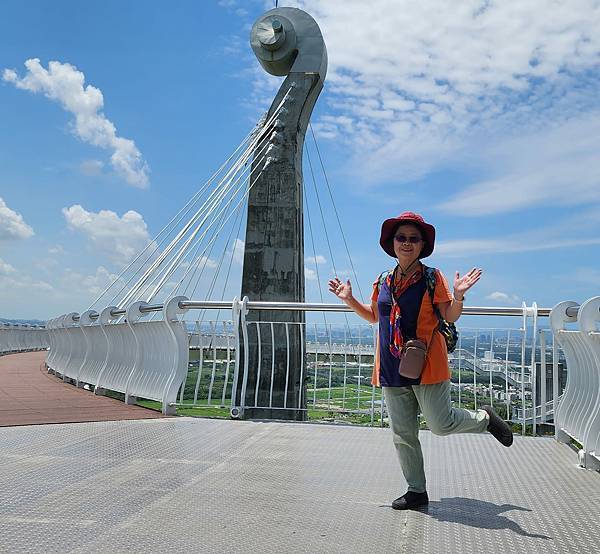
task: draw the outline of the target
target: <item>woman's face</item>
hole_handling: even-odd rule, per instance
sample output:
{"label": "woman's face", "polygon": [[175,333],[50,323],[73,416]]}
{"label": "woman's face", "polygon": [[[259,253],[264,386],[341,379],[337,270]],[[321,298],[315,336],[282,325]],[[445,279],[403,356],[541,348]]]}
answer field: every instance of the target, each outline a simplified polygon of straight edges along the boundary
{"label": "woman's face", "polygon": [[397,228],[392,239],[394,243],[394,252],[401,265],[406,268],[410,264],[414,262],[419,256],[424,246],[421,230],[416,226],[412,224],[400,224]]}

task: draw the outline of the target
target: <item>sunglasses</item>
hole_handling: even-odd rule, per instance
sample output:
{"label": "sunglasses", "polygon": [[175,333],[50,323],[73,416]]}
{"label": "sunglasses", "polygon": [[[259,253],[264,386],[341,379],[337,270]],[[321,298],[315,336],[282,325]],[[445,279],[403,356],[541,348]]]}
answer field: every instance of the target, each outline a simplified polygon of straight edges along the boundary
{"label": "sunglasses", "polygon": [[402,243],[418,244],[418,243],[422,242],[422,238],[418,236],[406,236],[402,234],[394,235],[394,239],[399,242]]}

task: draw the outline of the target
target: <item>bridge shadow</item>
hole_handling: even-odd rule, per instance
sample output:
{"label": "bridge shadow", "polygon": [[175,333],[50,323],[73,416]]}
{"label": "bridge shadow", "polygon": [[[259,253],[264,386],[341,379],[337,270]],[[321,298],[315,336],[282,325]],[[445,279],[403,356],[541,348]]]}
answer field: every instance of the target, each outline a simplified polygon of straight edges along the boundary
{"label": "bridge shadow", "polygon": [[517,523],[502,514],[511,511],[520,511],[529,512],[533,510],[510,504],[497,505],[491,502],[461,497],[454,497],[450,498],[443,498],[438,501],[430,501],[429,507],[422,512],[441,522],[456,523],[482,529],[499,530],[506,529],[524,537],[549,540],[552,538],[545,535],[527,532]]}

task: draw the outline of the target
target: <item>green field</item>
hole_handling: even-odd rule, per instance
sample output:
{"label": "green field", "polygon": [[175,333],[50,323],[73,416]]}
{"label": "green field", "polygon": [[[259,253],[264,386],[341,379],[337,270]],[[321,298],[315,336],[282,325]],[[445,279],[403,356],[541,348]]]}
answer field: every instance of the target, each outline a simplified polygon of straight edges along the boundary
{"label": "green field", "polygon": [[[371,425],[371,416],[372,386],[360,386],[362,387],[353,386],[328,389],[307,390],[308,412],[308,421],[339,422],[366,425]],[[200,401],[198,407],[186,403],[187,393],[184,397],[184,405],[176,406],[176,413],[180,416],[207,417],[230,418],[229,407],[220,406],[222,387],[222,382],[219,388],[214,387],[213,390],[219,390],[219,395],[213,398],[214,405],[207,405],[206,400]],[[161,403],[152,400],[138,399],[137,404],[143,407],[160,411]],[[374,415],[374,423],[380,424],[380,409],[377,404]],[[381,390],[376,388],[375,401],[381,401]],[[226,397],[226,402],[230,400]],[[316,398],[316,402],[312,401]]]}

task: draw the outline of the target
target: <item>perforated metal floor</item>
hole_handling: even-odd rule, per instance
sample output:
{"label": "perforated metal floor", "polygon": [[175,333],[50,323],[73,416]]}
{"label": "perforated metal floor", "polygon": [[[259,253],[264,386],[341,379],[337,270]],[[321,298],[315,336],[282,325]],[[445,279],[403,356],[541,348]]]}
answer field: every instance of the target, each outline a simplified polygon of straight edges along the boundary
{"label": "perforated metal floor", "polygon": [[490,435],[460,435],[441,438],[422,432],[431,502],[428,512],[400,512],[390,509],[391,500],[406,490],[388,430],[296,424],[241,422],[182,418],[170,419],[0,428],[0,552],[157,552],[185,550],[189,552],[428,552],[592,552],[600,545],[600,474],[577,468],[575,452],[551,439],[517,438],[510,450],[500,446]]}

